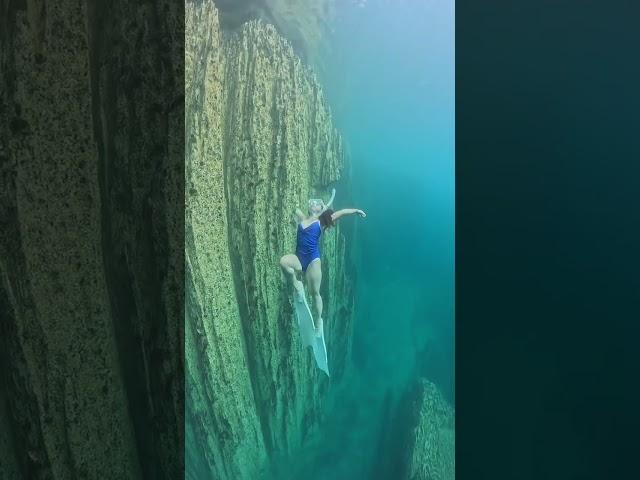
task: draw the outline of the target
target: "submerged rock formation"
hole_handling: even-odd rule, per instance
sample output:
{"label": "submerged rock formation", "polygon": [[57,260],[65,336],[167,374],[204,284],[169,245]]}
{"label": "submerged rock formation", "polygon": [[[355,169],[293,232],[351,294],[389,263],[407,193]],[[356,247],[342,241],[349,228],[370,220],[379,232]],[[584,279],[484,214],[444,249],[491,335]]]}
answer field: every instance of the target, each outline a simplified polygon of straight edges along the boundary
{"label": "submerged rock formation", "polygon": [[453,480],[455,476],[455,418],[453,409],[446,401],[435,384],[423,379],[420,383],[418,396],[415,404],[416,418],[415,425],[410,431],[409,456],[406,470],[408,480]]}
{"label": "submerged rock formation", "polygon": [[322,63],[318,58],[325,52],[327,45],[326,39],[331,31],[331,26],[336,16],[336,0],[215,0],[220,13],[223,29],[232,30],[243,28],[244,24],[252,20],[260,19],[274,26],[292,45],[295,52],[310,64],[317,68],[322,68]]}
{"label": "submerged rock formation", "polygon": [[[286,284],[278,263],[282,254],[294,252],[296,230],[293,213],[297,205],[305,208],[306,198],[326,193],[329,184],[338,180],[345,163],[341,141],[332,124],[322,91],[314,76],[272,25],[252,20],[228,37],[222,38],[217,10],[211,1],[187,2],[186,11],[186,275],[187,477],[192,478],[240,479],[256,477],[268,471],[271,459],[293,452],[318,423],[322,401],[330,382],[316,367],[308,350],[301,347],[291,305],[291,286]],[[346,363],[352,329],[352,291],[346,275],[344,238],[337,227],[323,236],[323,297],[325,301],[326,336],[333,379],[339,379]]]}
{"label": "submerged rock formation", "polygon": [[391,478],[414,480],[455,480],[455,413],[435,384],[422,378],[407,389],[393,408],[390,390],[385,398],[383,412],[383,421],[379,439],[377,458],[370,475],[371,480],[384,480]]}
{"label": "submerged rock formation", "polygon": [[100,479],[179,478],[183,469],[183,232],[183,57],[175,38],[182,39],[182,5],[164,1],[133,4],[116,0],[108,4],[63,0],[56,2],[3,2],[0,26],[0,300],[0,479]]}

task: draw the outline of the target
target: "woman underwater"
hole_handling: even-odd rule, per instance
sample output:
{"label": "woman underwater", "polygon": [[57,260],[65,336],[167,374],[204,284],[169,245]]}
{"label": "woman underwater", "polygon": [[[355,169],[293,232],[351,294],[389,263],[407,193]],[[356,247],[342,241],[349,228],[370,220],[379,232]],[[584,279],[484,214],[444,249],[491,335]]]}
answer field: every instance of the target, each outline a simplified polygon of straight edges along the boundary
{"label": "woman underwater", "polygon": [[306,282],[310,289],[317,316],[316,325],[316,334],[319,338],[323,332],[323,322],[322,317],[323,303],[320,294],[320,288],[322,277],[320,254],[320,238],[323,231],[334,226],[336,221],[345,215],[357,214],[363,218],[367,215],[360,209],[345,209],[334,211],[330,209],[335,193],[334,189],[329,203],[325,205],[321,199],[309,199],[308,214],[306,215],[298,208],[295,213],[297,221],[297,242],[296,253],[284,255],[280,260],[280,264],[284,271],[290,275],[297,295],[303,295],[303,283],[297,279],[297,273],[303,272],[306,278]]}

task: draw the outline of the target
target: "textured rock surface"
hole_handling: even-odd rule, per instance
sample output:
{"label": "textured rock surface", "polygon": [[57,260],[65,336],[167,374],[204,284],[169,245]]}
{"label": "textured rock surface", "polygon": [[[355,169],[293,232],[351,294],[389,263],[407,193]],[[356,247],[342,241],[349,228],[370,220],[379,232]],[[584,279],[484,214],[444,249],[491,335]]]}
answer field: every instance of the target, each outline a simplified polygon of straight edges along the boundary
{"label": "textured rock surface", "polygon": [[455,480],[455,413],[435,384],[421,377],[394,403],[391,389],[386,395],[383,410],[383,420],[380,431],[377,452],[368,478],[375,480],[386,480],[390,478],[413,480]]}
{"label": "textured rock surface", "polygon": [[223,154],[224,80],[224,56],[216,9],[208,1],[199,8],[187,3],[186,20],[186,153],[186,278],[186,334],[187,442],[187,478],[213,478],[253,478],[259,465],[265,464],[266,454],[246,359],[245,346],[228,245],[227,214],[224,187]]}
{"label": "textured rock surface", "polygon": [[9,413],[7,409],[7,403],[4,390],[0,388],[0,479],[19,479],[21,476],[14,447],[13,436],[13,430]]}
{"label": "textured rock surface", "polygon": [[261,19],[270,24],[274,25],[277,29],[293,46],[296,53],[316,68],[322,67],[319,57],[324,53],[327,47],[326,37],[331,33],[331,25],[336,16],[336,0],[217,0],[216,4],[221,13],[221,19],[224,29],[234,30],[240,28],[247,22],[254,19]]}
{"label": "textured rock surface", "polygon": [[180,41],[182,7],[174,2],[136,4],[114,1],[105,9],[94,3],[63,0],[56,3],[3,1],[1,18],[0,153],[0,372],[0,428],[0,473],[3,478],[48,479],[91,478],[99,479],[176,478],[182,473],[183,417],[182,349],[183,221],[183,68]]}
{"label": "textured rock surface", "polygon": [[407,478],[411,480],[453,480],[455,476],[455,421],[453,409],[447,402],[434,384],[426,380],[421,380],[419,388],[419,393],[415,405],[417,413],[415,426],[410,430],[409,458],[407,466]]}
{"label": "textured rock surface", "polygon": [[[310,352],[300,346],[289,293],[278,264],[280,256],[294,251],[295,234],[294,209],[312,195],[327,194],[327,185],[339,179],[344,162],[341,141],[333,127],[322,91],[314,77],[272,26],[254,20],[223,40],[215,7],[209,1],[187,4],[186,102],[187,170],[186,246],[187,250],[187,471],[189,478],[248,479],[269,468],[270,460],[295,450],[318,423],[321,404],[329,382],[312,362]],[[332,230],[322,240],[326,328],[333,378],[340,379],[349,349],[353,295],[345,276],[345,243],[339,229]]]}

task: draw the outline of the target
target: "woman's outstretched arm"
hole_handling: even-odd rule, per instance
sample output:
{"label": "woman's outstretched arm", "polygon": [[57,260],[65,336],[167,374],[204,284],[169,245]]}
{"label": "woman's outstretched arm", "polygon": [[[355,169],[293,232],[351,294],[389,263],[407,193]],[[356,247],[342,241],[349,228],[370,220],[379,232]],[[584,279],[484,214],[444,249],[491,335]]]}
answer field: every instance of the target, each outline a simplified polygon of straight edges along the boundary
{"label": "woman's outstretched arm", "polygon": [[335,197],[336,190],[335,189],[332,189],[332,194],[330,199],[328,203],[324,206],[323,211],[323,212],[330,208],[330,207],[332,204]]}
{"label": "woman's outstretched arm", "polygon": [[366,217],[366,216],[365,212],[359,209],[343,209],[338,211],[337,211],[332,214],[332,220],[335,221],[342,217],[346,215],[357,214],[362,217]]}

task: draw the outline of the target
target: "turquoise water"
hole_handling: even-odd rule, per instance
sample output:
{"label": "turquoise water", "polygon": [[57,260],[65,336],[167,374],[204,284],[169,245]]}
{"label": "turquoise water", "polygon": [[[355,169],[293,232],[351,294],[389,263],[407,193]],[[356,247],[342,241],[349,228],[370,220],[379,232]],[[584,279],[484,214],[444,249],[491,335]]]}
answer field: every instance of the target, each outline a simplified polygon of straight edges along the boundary
{"label": "turquoise water", "polygon": [[321,480],[393,478],[385,467],[403,446],[393,436],[382,439],[385,424],[397,416],[399,398],[419,375],[434,381],[451,404],[455,404],[454,366],[454,6],[449,0],[371,1],[342,3],[332,42],[332,53],[326,60],[323,80],[337,125],[350,149],[352,193],[346,197],[338,184],[335,208],[354,207],[367,211],[367,218],[344,221],[356,270],[357,284],[352,365],[343,385],[332,385],[330,402],[326,406],[326,421],[316,440],[287,467],[289,478]]}
{"label": "turquoise water", "polygon": [[[394,311],[415,311],[414,340],[420,343],[432,335],[438,335],[446,360],[431,374],[440,377],[441,387],[453,398],[454,254],[454,12],[451,0],[369,1],[364,6],[344,9],[335,33],[333,54],[324,82],[337,123],[351,150],[353,201],[370,214],[366,220],[358,223],[357,243],[352,245],[357,261],[359,287],[356,310],[362,317],[357,323],[355,347],[360,354],[354,359],[374,363],[400,382],[409,372],[412,349],[402,336],[410,327],[385,318]],[[387,344],[367,340],[377,333],[388,337]],[[390,350],[399,356],[392,359],[382,353]],[[382,299],[381,305],[370,305]]]}

